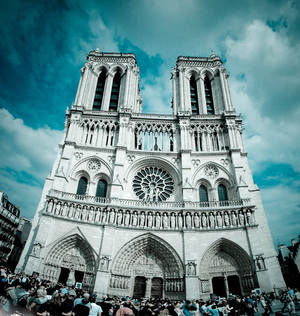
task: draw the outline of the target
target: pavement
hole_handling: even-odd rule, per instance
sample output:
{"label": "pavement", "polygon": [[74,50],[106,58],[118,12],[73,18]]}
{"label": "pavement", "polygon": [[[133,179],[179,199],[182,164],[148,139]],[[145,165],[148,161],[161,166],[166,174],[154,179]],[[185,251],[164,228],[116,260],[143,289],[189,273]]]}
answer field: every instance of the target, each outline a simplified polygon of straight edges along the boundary
{"label": "pavement", "polygon": [[[275,312],[281,312],[282,306],[283,308],[283,302],[282,304],[279,300],[275,300],[277,301],[273,302],[271,308],[272,306],[273,314],[270,315],[275,315]],[[264,311],[260,303],[258,305],[258,312],[254,314],[256,315],[254,316],[258,315],[256,316],[262,315],[263,311]],[[296,306],[296,314],[294,315],[300,316],[300,305]],[[286,311],[281,315],[290,315],[286,308]]]}

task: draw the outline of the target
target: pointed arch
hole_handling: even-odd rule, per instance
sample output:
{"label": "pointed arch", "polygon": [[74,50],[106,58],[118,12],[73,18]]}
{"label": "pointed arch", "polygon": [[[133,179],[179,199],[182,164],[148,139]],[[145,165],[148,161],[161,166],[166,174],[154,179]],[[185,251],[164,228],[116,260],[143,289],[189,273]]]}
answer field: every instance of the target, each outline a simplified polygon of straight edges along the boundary
{"label": "pointed arch", "polygon": [[133,239],[127,243],[122,247],[120,249],[115,256],[112,266],[112,273],[126,275],[133,275],[132,267],[133,267],[135,262],[143,255],[151,255],[156,258],[164,274],[164,277],[169,277],[182,278],[184,274],[184,267],[182,261],[174,248],[164,240],[157,236],[151,233],[147,233],[137,237]]}
{"label": "pointed arch", "polygon": [[107,73],[106,69],[105,68],[101,70],[97,81],[96,89],[93,103],[93,107],[92,110],[95,111],[100,111],[102,106],[102,102],[104,94],[104,90]]}
{"label": "pointed arch", "polygon": [[111,93],[109,105],[109,111],[117,111],[119,100],[120,91],[121,81],[121,73],[119,69],[115,72],[113,79]]}
{"label": "pointed arch", "polygon": [[206,274],[208,270],[208,274],[211,270],[212,272],[212,267],[211,262],[214,256],[221,253],[225,253],[231,262],[231,263],[237,270],[241,275],[245,275],[252,274],[254,270],[253,264],[251,259],[247,252],[240,246],[234,242],[228,239],[224,238],[220,238],[211,244],[205,251],[200,263],[200,275]]}

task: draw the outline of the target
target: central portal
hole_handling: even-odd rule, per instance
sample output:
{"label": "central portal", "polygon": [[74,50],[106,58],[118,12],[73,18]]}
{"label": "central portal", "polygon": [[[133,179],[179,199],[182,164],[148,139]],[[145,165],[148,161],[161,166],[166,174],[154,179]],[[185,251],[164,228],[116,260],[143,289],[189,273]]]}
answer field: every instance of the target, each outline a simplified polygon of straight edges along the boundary
{"label": "central portal", "polygon": [[173,299],[182,299],[184,296],[184,283],[183,279],[184,275],[183,265],[177,253],[170,245],[160,238],[150,233],[147,233],[136,238],[123,246],[117,254],[114,260],[109,286],[109,294],[114,295],[127,295],[131,292],[134,297],[154,297],[158,298],[169,297]]}

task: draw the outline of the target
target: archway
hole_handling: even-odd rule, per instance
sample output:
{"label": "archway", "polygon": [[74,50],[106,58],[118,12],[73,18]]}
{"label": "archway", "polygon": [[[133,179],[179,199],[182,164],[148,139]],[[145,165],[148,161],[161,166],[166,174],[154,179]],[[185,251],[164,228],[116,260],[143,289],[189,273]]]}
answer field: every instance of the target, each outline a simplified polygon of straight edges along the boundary
{"label": "archway", "polygon": [[200,268],[200,277],[202,285],[202,292],[203,296],[213,293],[219,296],[227,296],[230,294],[249,294],[255,286],[256,281],[255,270],[251,259],[244,249],[235,243],[224,238],[221,238],[213,243],[206,251],[201,261]]}
{"label": "archway", "polygon": [[64,284],[73,285],[77,282],[82,283],[84,289],[91,289],[93,285],[93,281],[95,276],[96,262],[93,250],[87,241],[78,234],[74,234],[58,241],[50,250],[45,261],[43,273],[43,278],[48,279],[55,282],[59,281]]}
{"label": "archway", "polygon": [[159,297],[167,296],[176,299],[180,299],[184,297],[184,283],[183,279],[184,275],[183,263],[175,250],[166,242],[162,239],[150,233],[135,238],[123,246],[116,255],[113,261],[109,290],[109,294],[116,295],[128,295],[128,293],[137,296],[142,294],[141,288],[145,285],[145,292],[144,296],[148,297],[152,296]]}

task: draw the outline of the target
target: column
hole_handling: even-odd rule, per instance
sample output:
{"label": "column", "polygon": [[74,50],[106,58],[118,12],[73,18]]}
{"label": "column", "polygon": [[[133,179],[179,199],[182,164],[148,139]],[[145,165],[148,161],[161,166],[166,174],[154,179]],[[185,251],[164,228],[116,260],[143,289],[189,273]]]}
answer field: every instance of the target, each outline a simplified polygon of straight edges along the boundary
{"label": "column", "polygon": [[129,86],[131,74],[130,68],[128,67],[126,71],[126,77],[124,93],[124,106],[127,107],[128,107],[129,93]]}
{"label": "column", "polygon": [[174,68],[172,71],[172,86],[173,102],[173,114],[176,115],[177,113],[177,99],[176,82],[176,71]]}
{"label": "column", "polygon": [[226,294],[226,297],[227,299],[230,293],[229,291],[228,280],[226,274],[224,274],[224,282]]}
{"label": "column", "polygon": [[150,278],[146,278],[146,286],[145,297],[148,298],[151,296],[152,279]]}
{"label": "column", "polygon": [[179,79],[180,95],[180,103],[179,108],[181,111],[184,110],[184,95],[183,78],[183,71],[184,71],[183,69],[179,69]]}
{"label": "column", "polygon": [[87,76],[88,68],[87,63],[82,69],[83,74],[82,75],[79,84],[76,98],[75,99],[75,104],[80,106],[82,105],[82,101],[83,95],[85,89]]}
{"label": "column", "polygon": [[207,114],[206,100],[205,96],[204,79],[205,78],[200,77],[199,84],[200,82],[200,89],[201,103],[198,105],[202,105],[200,107],[200,113],[203,114]]}
{"label": "column", "polygon": [[102,107],[103,111],[108,111],[109,109],[109,105],[111,93],[112,85],[114,74],[113,74],[109,72],[107,75],[105,83],[104,92],[104,94],[102,102]]}

